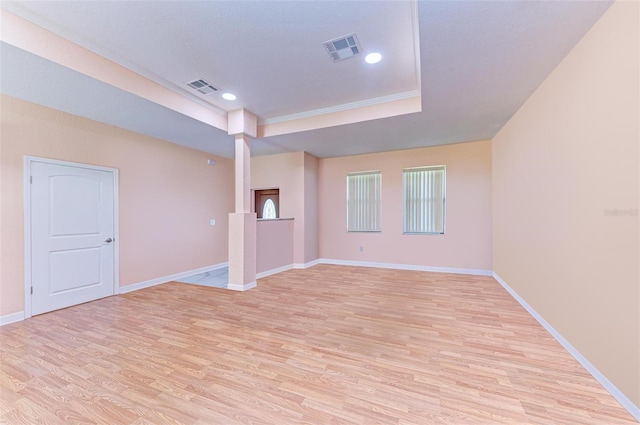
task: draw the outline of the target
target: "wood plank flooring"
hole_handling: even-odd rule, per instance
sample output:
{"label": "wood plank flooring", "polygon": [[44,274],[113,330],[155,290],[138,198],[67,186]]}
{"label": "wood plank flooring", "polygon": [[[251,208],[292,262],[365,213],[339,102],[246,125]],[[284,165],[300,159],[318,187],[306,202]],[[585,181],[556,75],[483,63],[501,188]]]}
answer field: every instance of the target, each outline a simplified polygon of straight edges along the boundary
{"label": "wood plank flooring", "polygon": [[305,270],[293,270],[260,280],[258,288],[243,293],[180,283],[170,283],[61,310],[0,328],[0,424],[212,425],[255,424],[560,424],[628,424],[637,423],[557,342],[490,277],[321,265]]}

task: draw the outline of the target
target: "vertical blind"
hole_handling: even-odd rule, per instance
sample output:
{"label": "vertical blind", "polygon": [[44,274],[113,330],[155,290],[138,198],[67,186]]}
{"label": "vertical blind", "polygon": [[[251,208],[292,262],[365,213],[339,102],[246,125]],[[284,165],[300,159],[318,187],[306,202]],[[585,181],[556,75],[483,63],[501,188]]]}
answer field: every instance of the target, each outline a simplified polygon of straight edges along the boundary
{"label": "vertical blind", "polygon": [[367,171],[369,172],[351,173],[347,174],[347,231],[355,232],[380,231],[381,187],[381,171]]}
{"label": "vertical blind", "polygon": [[403,170],[404,223],[404,233],[444,233],[445,211],[445,166],[410,168]]}

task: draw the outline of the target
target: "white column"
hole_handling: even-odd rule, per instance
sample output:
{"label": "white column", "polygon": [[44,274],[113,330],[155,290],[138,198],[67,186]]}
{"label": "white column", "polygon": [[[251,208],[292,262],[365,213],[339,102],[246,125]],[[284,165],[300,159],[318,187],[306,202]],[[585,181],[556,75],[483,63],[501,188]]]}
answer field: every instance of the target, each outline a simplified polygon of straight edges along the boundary
{"label": "white column", "polygon": [[245,110],[231,111],[228,117],[228,133],[235,136],[235,212],[229,215],[229,278],[228,289],[244,291],[256,287],[256,213],[251,212],[250,150],[250,137],[255,137],[257,129],[257,121],[256,116]]}
{"label": "white column", "polygon": [[251,212],[251,206],[250,191],[251,186],[250,179],[250,138],[244,134],[239,134],[235,136],[235,213],[247,213]]}

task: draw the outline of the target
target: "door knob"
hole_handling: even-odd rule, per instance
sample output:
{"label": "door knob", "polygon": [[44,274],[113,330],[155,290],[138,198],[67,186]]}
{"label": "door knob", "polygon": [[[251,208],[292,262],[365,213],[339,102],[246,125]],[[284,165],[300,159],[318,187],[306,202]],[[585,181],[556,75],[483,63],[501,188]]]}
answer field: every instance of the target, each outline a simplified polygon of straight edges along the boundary
{"label": "door knob", "polygon": [[107,243],[110,243],[114,240],[111,238],[112,237],[108,238],[104,241]]}

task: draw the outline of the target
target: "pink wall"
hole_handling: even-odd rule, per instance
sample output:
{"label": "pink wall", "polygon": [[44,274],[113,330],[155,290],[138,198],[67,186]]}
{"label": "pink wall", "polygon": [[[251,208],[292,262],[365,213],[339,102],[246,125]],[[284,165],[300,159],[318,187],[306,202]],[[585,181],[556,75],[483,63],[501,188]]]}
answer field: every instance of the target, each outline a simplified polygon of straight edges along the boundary
{"label": "pink wall", "polygon": [[313,156],[303,152],[281,154],[256,157],[251,158],[251,186],[253,190],[259,189],[280,188],[280,218],[294,218],[293,242],[294,252],[293,262],[298,265],[317,259],[318,234],[317,205],[317,178],[318,159]]}
{"label": "pink wall", "polygon": [[319,214],[318,210],[319,190],[319,159],[312,155],[304,152],[304,204],[305,226],[305,249],[304,262],[307,263],[319,258]]}
{"label": "pink wall", "polygon": [[[489,140],[460,144],[320,160],[320,195],[319,199],[320,233],[320,257],[327,259],[371,262],[482,270],[491,270],[491,146]],[[402,168],[446,164],[446,235],[403,235],[402,206]],[[346,173],[368,170],[382,170],[382,233],[347,233],[346,228]]]}
{"label": "pink wall", "polygon": [[[233,201],[233,161],[198,151],[5,96],[1,96],[1,190],[2,198],[0,202],[2,245],[0,249],[0,316],[22,311],[24,307],[23,156],[28,155],[119,168],[120,244],[120,285],[124,286],[227,261],[227,239],[228,217]],[[217,160],[217,166],[206,165],[209,158]],[[216,219],[216,226],[208,225],[211,218]]]}
{"label": "pink wall", "polygon": [[294,220],[257,220],[257,236],[256,269],[257,273],[268,271],[293,264],[293,234]]}
{"label": "pink wall", "polygon": [[[640,298],[639,247],[640,133],[640,3],[616,1],[493,139],[493,245],[494,271],[638,407],[640,405]],[[629,212],[621,216],[606,212],[616,210]]]}

